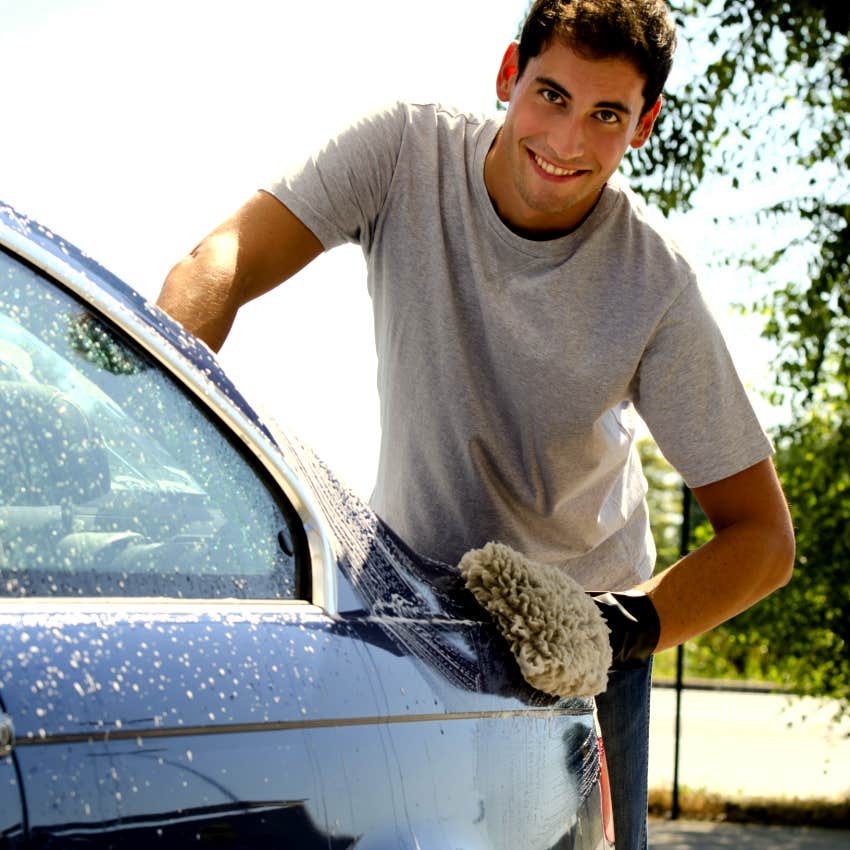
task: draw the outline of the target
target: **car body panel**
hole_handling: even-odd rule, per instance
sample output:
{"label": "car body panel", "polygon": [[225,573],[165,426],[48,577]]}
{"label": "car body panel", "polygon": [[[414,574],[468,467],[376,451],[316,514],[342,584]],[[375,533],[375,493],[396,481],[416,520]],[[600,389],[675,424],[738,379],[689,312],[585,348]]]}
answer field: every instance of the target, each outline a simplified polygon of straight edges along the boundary
{"label": "car body panel", "polygon": [[[503,846],[519,824],[500,822],[504,813],[484,811],[485,804],[515,783],[533,811],[576,811],[582,790],[566,781],[577,774],[563,770],[570,753],[581,752],[592,762],[595,737],[592,717],[582,702],[535,710],[512,697],[468,690],[462,683],[448,683],[440,670],[401,651],[385,634],[360,629],[357,621],[336,622],[321,612],[293,604],[279,612],[201,611],[167,612],[167,606],[150,605],[133,616],[123,612],[43,611],[0,617],[2,655],[4,688],[17,728],[17,747],[32,834],[57,839],[86,835],[91,842],[102,824],[111,824],[111,841],[119,823],[131,824],[137,833],[148,823],[153,833],[165,823],[204,822],[206,830],[233,830],[236,815],[296,807],[321,836],[375,836],[386,827],[386,802],[390,800],[394,832],[386,846],[415,846],[414,835],[438,828],[430,813],[440,812],[443,839],[466,830],[465,846]],[[487,624],[445,626],[452,644],[475,658],[476,644],[493,639]],[[429,765],[453,765],[437,785]],[[565,719],[566,739],[553,740],[541,730],[556,730]],[[552,839],[564,826],[559,822],[538,825]],[[498,831],[499,844],[484,843],[486,834]]]}
{"label": "car body panel", "polygon": [[[77,599],[59,577],[27,591],[10,579],[0,596],[0,710],[14,725],[15,741],[0,758],[0,847],[166,847],[193,844],[235,847],[482,848],[603,848],[599,760],[592,699],[559,699],[537,692],[524,681],[504,639],[462,585],[457,569],[417,556],[305,446],[260,420],[221,371],[213,355],[163,314],[80,252],[7,208],[0,208],[0,244],[73,296],[96,317],[136,344],[251,455],[273,498],[292,505],[310,545],[298,554],[310,575],[301,599],[236,599],[193,592],[195,599],[166,598],[158,593],[115,595],[117,584]],[[202,495],[203,484],[172,470],[160,478],[191,496]],[[84,500],[101,498],[96,480]]]}

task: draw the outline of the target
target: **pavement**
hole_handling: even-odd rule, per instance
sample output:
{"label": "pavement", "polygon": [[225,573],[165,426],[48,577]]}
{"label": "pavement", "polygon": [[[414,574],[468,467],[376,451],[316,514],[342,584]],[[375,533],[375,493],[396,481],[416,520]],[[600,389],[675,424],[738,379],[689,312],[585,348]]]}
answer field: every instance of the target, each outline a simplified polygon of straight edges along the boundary
{"label": "pavement", "polygon": [[649,850],[850,850],[850,830],[806,827],[788,827],[748,825],[699,821],[649,819]]}

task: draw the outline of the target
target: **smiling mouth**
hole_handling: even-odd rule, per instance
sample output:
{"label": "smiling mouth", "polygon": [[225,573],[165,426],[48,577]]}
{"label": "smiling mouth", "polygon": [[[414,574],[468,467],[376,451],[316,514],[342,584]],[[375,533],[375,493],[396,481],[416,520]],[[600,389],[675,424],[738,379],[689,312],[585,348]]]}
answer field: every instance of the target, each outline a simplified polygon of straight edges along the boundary
{"label": "smiling mouth", "polygon": [[538,155],[532,152],[531,156],[538,167],[547,174],[557,177],[564,177],[573,176],[582,173],[580,169],[569,169],[561,168],[545,160]]}

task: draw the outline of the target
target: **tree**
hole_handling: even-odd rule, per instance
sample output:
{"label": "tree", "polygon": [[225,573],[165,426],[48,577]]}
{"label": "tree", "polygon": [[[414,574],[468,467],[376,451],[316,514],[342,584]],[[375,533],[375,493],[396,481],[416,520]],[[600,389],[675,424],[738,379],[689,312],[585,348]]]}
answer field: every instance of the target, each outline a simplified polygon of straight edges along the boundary
{"label": "tree", "polygon": [[779,345],[777,400],[792,404],[798,418],[825,401],[850,405],[850,196],[850,5],[843,0],[680,0],[674,3],[691,72],[685,84],[669,93],[651,144],[638,151],[631,163],[633,181],[666,212],[689,209],[695,190],[707,179],[722,177],[737,188],[771,180],[785,187],[778,200],[757,212],[760,222],[794,222],[797,236],[790,242],[735,259],[766,275],[791,254],[801,255],[809,267],[805,280],[774,281],[774,294],[760,305],[767,318],[765,334]]}
{"label": "tree", "polygon": [[[755,664],[800,692],[837,698],[850,710],[850,261],[850,3],[837,0],[673,0],[683,39],[687,79],[669,93],[652,141],[631,160],[632,181],[667,212],[688,209],[699,186],[718,180],[737,188],[772,181],[773,199],[755,212],[763,241],[744,256],[725,258],[764,277],[773,291],[754,306],[765,318],[764,334],[776,344],[774,402],[788,408],[788,422],[777,433],[777,465],[794,515],[798,551],[795,576],[790,584],[704,641],[745,666]],[[790,257],[805,271],[787,280]]]}
{"label": "tree", "polygon": [[798,551],[795,576],[790,585],[732,622],[738,641],[771,649],[764,657],[767,675],[783,680],[800,692],[834,697],[842,702],[845,713],[850,707],[850,422],[846,416],[839,423],[818,409],[805,420],[796,420],[780,437],[778,461],[795,520]]}

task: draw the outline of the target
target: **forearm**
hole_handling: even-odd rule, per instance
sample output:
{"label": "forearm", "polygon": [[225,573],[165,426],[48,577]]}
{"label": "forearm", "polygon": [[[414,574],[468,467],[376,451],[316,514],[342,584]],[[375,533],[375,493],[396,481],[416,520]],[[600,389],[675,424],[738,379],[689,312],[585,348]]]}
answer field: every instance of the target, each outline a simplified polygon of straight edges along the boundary
{"label": "forearm", "polygon": [[238,246],[235,236],[228,234],[210,236],[188,255],[173,267],[167,277],[156,303],[179,322],[191,333],[206,342],[213,350],[218,351],[229,333],[240,305],[237,296],[237,268]]}
{"label": "forearm", "polygon": [[722,623],[745,610],[790,580],[794,556],[794,541],[790,525],[780,522],[770,526],[755,522],[742,521],[721,529],[713,539],[665,571],[653,577],[637,588],[648,594],[658,613],[661,628],[657,651],[677,645]]}

